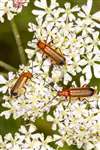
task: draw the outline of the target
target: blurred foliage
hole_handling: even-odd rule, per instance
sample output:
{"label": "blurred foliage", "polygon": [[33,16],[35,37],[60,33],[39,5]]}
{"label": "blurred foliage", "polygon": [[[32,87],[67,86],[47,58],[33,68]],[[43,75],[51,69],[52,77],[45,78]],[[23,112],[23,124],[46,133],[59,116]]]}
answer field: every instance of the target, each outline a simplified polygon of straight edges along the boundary
{"label": "blurred foliage", "polygon": [[[12,30],[10,21],[9,21],[5,19],[5,21],[4,23],[0,23],[0,60],[1,60],[15,67],[16,68],[18,68],[19,64],[21,64],[19,57],[19,56],[16,43]],[[18,28],[19,33],[20,33],[22,43],[24,50],[27,46],[27,42],[32,39],[33,34],[29,32],[28,31],[28,23],[31,22],[35,22],[35,15],[34,18],[31,12],[34,7],[33,4],[34,0],[31,0],[30,5],[29,3],[28,7],[24,8],[22,12],[15,17],[14,19]],[[20,125],[26,123],[21,119],[13,120],[12,118],[8,120],[5,120],[3,116],[1,119],[0,117],[0,133],[1,135],[5,135],[6,133],[10,132],[13,134],[17,131],[20,126]],[[39,119],[36,121],[36,125],[38,128],[39,132],[44,132],[46,135],[51,134],[52,134],[51,125],[44,120],[43,119]],[[81,5],[86,3],[86,0],[58,0],[58,1],[62,7],[66,1],[70,2],[72,5],[73,6],[77,4],[81,6]],[[93,0],[93,5],[92,12],[98,11],[100,8],[100,1],[98,0]],[[74,146],[68,147],[66,144],[65,147],[62,149],[58,149],[61,150],[76,150],[78,149]],[[92,86],[94,81],[97,83],[100,89],[100,83],[99,85],[100,80],[99,80],[95,81],[96,80],[94,78],[91,82],[91,84]],[[7,71],[2,68],[0,68],[0,72],[3,74],[7,73]],[[0,106],[0,113],[3,109],[2,106],[1,108]],[[77,77],[75,77],[75,80],[77,80]],[[2,97],[1,95],[1,99],[2,101]]]}

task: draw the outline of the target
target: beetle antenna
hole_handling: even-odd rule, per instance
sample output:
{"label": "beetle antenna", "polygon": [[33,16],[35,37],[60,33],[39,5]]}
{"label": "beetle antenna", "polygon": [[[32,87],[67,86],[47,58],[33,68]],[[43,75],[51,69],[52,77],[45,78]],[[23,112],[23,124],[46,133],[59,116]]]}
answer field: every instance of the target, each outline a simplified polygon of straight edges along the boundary
{"label": "beetle antenna", "polygon": [[[50,85],[55,91],[57,91],[56,88],[46,81],[45,82],[47,83],[46,86]],[[52,82],[51,81],[51,83],[52,83]]]}
{"label": "beetle antenna", "polygon": [[57,94],[47,103],[46,104],[46,105],[41,108],[43,108],[47,105],[51,103],[58,95]]}

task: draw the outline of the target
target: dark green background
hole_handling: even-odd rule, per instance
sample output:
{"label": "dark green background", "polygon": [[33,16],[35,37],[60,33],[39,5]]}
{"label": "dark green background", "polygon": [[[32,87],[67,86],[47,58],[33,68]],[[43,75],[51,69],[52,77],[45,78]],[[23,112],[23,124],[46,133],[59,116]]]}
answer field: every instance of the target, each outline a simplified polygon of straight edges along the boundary
{"label": "dark green background", "polygon": [[[15,42],[14,36],[12,30],[10,21],[5,20],[5,22],[4,23],[0,23],[0,60],[1,60],[15,67],[16,68],[18,68],[19,64],[21,64],[19,57],[19,55],[17,49],[16,40]],[[31,40],[33,34],[29,32],[28,31],[28,23],[31,22],[35,22],[35,16],[34,18],[31,12],[34,7],[33,6],[33,2],[35,2],[31,0],[30,5],[29,3],[28,7],[24,8],[22,12],[15,17],[14,19],[17,25],[21,38],[23,47],[26,48],[27,46],[27,41]],[[26,123],[21,119],[16,120],[16,121],[12,119],[8,120],[6,120],[2,117],[0,120],[0,134],[4,135],[9,132],[14,133],[16,132],[20,125]],[[36,125],[37,125],[40,132],[44,132],[46,134],[51,134],[51,125],[45,122],[45,120],[40,120],[42,119],[38,120],[37,119]],[[71,2],[71,3],[73,7],[76,3],[77,4],[80,6],[86,3],[86,0],[58,0],[58,1],[62,7],[63,5],[66,1]],[[93,0],[93,4],[92,13],[96,12],[96,11],[100,10],[100,0]],[[70,147],[66,146],[62,149],[65,150],[77,150],[77,148],[73,146]],[[6,70],[0,67],[0,72],[6,74],[7,72]],[[95,82],[98,82],[98,87],[100,81],[96,80]],[[1,109],[0,111],[2,111],[2,106]],[[1,99],[2,101],[2,98]]]}

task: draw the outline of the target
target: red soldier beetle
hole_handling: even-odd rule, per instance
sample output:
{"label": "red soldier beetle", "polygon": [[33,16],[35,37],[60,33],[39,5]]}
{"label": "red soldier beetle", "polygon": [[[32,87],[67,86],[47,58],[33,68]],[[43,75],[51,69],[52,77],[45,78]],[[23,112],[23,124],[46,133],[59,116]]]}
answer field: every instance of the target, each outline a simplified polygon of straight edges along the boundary
{"label": "red soldier beetle", "polygon": [[71,97],[80,97],[78,98],[85,97],[89,97],[93,95],[94,95],[95,91],[93,88],[87,87],[78,87],[80,88],[75,88],[63,89],[62,91],[58,91],[57,94],[58,96]]}
{"label": "red soldier beetle", "polygon": [[60,91],[57,91],[57,95],[55,96],[54,97],[50,102],[58,96],[61,97],[62,96],[66,98],[70,97],[69,98],[71,101],[71,98],[75,98],[75,97],[79,98],[79,99],[83,97],[82,101],[84,98],[85,97],[90,97],[94,95],[95,91],[95,89],[91,88],[86,85],[81,86],[83,87],[73,88],[66,88]]}
{"label": "red soldier beetle", "polygon": [[30,72],[22,72],[21,74],[12,88],[10,94],[11,92],[11,96],[17,97],[20,89],[23,88],[28,79],[31,79],[32,77],[32,73]]}
{"label": "red soldier beetle", "polygon": [[65,57],[56,51],[55,52],[55,48],[54,50],[50,45],[46,43],[41,41],[40,39],[37,43],[37,47],[43,51],[41,52],[43,52],[49,57],[53,60],[52,61],[59,65],[64,65],[65,63]]}

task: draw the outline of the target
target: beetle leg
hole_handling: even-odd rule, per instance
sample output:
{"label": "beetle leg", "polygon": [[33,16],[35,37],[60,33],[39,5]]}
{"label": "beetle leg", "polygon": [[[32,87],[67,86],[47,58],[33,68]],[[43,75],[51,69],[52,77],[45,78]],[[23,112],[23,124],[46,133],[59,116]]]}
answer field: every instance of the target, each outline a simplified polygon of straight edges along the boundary
{"label": "beetle leg", "polygon": [[49,43],[48,41],[48,45],[52,45],[50,44],[53,43],[53,38]]}
{"label": "beetle leg", "polygon": [[56,61],[55,62],[52,58],[51,60],[52,64],[56,65],[57,64]]}
{"label": "beetle leg", "polygon": [[88,85],[87,84],[83,84],[82,87],[88,87]]}
{"label": "beetle leg", "polygon": [[89,101],[85,98],[83,98],[82,101],[86,101],[87,103],[91,102]]}
{"label": "beetle leg", "polygon": [[[68,107],[71,102],[71,97],[69,97],[67,107]],[[67,97],[66,98],[67,100]]]}
{"label": "beetle leg", "polygon": [[75,83],[74,85],[73,83],[72,88],[76,88]]}
{"label": "beetle leg", "polygon": [[8,94],[6,95],[11,95],[11,88],[9,86],[6,92]]}

